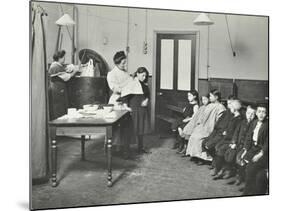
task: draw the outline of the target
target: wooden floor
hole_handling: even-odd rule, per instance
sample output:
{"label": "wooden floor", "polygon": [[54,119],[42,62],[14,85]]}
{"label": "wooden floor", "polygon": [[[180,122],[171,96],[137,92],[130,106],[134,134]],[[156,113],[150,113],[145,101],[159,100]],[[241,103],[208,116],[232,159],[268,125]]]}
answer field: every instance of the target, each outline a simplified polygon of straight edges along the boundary
{"label": "wooden floor", "polygon": [[132,160],[124,160],[118,156],[113,158],[113,187],[109,188],[106,185],[106,160],[102,148],[104,143],[100,137],[96,140],[87,142],[86,147],[86,161],[80,161],[80,142],[74,139],[64,138],[58,142],[58,163],[59,167],[58,176],[59,186],[55,188],[51,188],[50,184],[36,185],[32,187],[32,205],[33,209],[98,205],[140,202],[176,200],[232,196],[238,196],[242,194],[237,190],[242,187],[226,185],[229,180],[212,181],[211,173],[207,166],[198,166],[190,161],[189,158],[182,158],[171,149],[173,138],[160,138],[156,135],[152,135],[145,138],[146,144],[153,153],[141,156],[137,156],[134,152]]}

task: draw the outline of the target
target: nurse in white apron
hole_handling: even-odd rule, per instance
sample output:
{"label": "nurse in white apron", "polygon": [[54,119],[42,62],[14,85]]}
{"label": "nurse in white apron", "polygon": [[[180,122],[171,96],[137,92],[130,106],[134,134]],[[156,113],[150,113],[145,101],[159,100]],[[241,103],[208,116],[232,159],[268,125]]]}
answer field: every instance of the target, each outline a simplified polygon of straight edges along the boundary
{"label": "nurse in white apron", "polygon": [[[131,81],[132,81],[132,78],[126,69],[126,56],[124,51],[119,51],[114,55],[113,59],[115,66],[107,75],[107,81],[110,89],[112,90],[112,94],[109,100],[109,104],[113,104],[116,105],[118,104],[117,99],[120,98],[122,89],[124,87]],[[128,159],[129,157],[129,148],[131,141],[132,141],[128,132],[129,126],[128,122],[126,122],[124,126],[124,123],[122,128],[116,128],[113,132],[114,139],[113,140],[113,145],[115,149],[115,152],[120,152],[123,154],[124,158]]]}
{"label": "nurse in white apron", "polygon": [[112,94],[109,100],[109,104],[113,104],[116,105],[118,104],[117,99],[120,98],[122,88],[126,86],[132,79],[132,78],[126,69],[126,56],[124,52],[125,51],[119,51],[114,55],[113,59],[115,66],[107,75],[107,80],[109,87],[112,91]]}

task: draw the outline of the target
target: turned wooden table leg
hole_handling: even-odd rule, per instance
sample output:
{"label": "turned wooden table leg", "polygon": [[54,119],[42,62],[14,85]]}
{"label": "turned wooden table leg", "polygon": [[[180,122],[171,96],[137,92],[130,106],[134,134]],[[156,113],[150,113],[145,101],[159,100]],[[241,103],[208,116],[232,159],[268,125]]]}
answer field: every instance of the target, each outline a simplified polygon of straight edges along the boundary
{"label": "turned wooden table leg", "polygon": [[106,128],[106,136],[105,136],[107,140],[106,139],[107,157],[108,173],[107,182],[107,186],[110,187],[112,186],[112,126],[110,126]]}
{"label": "turned wooden table leg", "polygon": [[107,135],[105,133],[104,146],[104,154],[107,155]]}
{"label": "turned wooden table leg", "polygon": [[81,160],[85,160],[85,135],[82,135],[81,138]]}
{"label": "turned wooden table leg", "polygon": [[111,151],[112,147],[112,141],[113,140],[109,139],[107,141],[107,154],[108,170],[108,175],[107,180],[108,180],[107,184],[109,188],[110,187],[112,186],[112,169],[111,164],[112,166],[112,149]]}
{"label": "turned wooden table leg", "polygon": [[51,151],[52,163],[51,168],[52,166],[51,173],[52,171],[52,176],[51,180],[52,182],[52,187],[56,187],[57,185],[57,147],[56,140],[52,140],[51,145]]}

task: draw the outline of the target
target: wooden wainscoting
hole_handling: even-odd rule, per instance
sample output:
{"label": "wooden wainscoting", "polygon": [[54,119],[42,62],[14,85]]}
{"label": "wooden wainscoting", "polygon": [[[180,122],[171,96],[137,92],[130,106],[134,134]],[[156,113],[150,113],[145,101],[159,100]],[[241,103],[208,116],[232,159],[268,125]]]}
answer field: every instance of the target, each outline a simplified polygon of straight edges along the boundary
{"label": "wooden wainscoting", "polygon": [[206,79],[199,79],[199,90],[200,96],[205,94],[209,92],[214,89],[220,90],[222,99],[227,99],[228,96],[232,94],[235,95],[237,90],[236,89],[232,79],[215,78],[211,78],[209,81]]}
{"label": "wooden wainscoting", "polygon": [[235,82],[237,86],[238,92],[238,98],[242,100],[242,101],[257,102],[255,103],[267,101],[269,96],[269,85],[268,81],[258,80],[236,80]]}
{"label": "wooden wainscoting", "polygon": [[229,79],[216,78],[212,78],[208,81],[207,79],[199,79],[198,85],[199,83],[198,89],[200,96],[205,94],[209,92],[209,91],[213,89],[217,89],[221,92],[222,96],[222,99],[227,99],[228,96],[232,94],[236,96],[244,102],[250,102],[254,103],[263,102],[268,100],[269,92],[269,82],[265,80],[257,80],[235,79],[237,80]]}

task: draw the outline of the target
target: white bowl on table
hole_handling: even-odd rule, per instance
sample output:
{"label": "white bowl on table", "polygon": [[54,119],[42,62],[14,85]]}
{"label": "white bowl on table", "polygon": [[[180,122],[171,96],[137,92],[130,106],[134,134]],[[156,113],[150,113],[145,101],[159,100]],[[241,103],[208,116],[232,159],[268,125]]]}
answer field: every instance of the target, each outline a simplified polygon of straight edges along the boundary
{"label": "white bowl on table", "polygon": [[105,114],[110,113],[113,109],[113,105],[108,104],[110,105],[105,105],[103,106],[103,110]]}
{"label": "white bowl on table", "polygon": [[89,112],[93,112],[97,110],[99,106],[100,105],[95,104],[93,105],[87,104],[89,105],[84,105],[83,108],[84,111]]}
{"label": "white bowl on table", "polygon": [[90,111],[96,111],[98,109],[99,105],[95,105],[97,104],[93,105],[90,107],[89,106]]}

